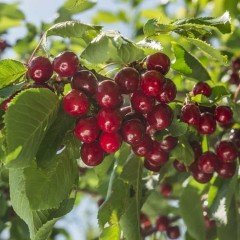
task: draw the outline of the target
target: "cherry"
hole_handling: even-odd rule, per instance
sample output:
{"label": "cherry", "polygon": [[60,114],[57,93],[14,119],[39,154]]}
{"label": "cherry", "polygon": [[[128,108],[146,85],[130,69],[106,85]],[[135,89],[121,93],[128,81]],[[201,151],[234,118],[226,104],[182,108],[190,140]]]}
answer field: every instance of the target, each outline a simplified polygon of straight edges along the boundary
{"label": "cherry", "polygon": [[5,112],[6,112],[9,106],[9,105],[14,97],[15,97],[18,92],[14,94],[3,101],[0,105],[0,110],[4,111]]}
{"label": "cherry", "polygon": [[77,90],[84,91],[86,94],[93,95],[96,93],[98,84],[98,80],[97,79],[93,73],[87,70],[83,70],[78,72],[73,76],[71,84],[72,88]]}
{"label": "cherry", "polygon": [[74,132],[75,136],[81,141],[86,143],[90,143],[95,141],[98,137],[100,132],[100,128],[98,127],[96,118],[94,117],[87,117],[89,118],[84,118],[79,120],[75,127]]}
{"label": "cherry", "polygon": [[163,232],[167,230],[169,226],[169,220],[167,216],[159,216],[156,221],[156,226],[158,231]]}
{"label": "cherry", "polygon": [[224,179],[228,179],[233,177],[236,171],[236,163],[234,162],[228,163],[222,162],[221,161],[217,170],[217,172],[219,176],[220,177]]}
{"label": "cherry", "polygon": [[238,156],[238,153],[237,149],[233,143],[229,141],[222,141],[217,145],[216,149],[216,153],[219,158],[222,162],[226,162],[227,163],[235,161]]}
{"label": "cherry", "polygon": [[164,183],[166,184],[162,184],[160,190],[161,194],[165,197],[167,198],[171,196],[172,192],[172,186],[170,184]]}
{"label": "cherry", "polygon": [[157,101],[165,103],[167,103],[171,102],[176,98],[177,90],[176,86],[172,80],[168,79],[166,79],[165,83],[164,83],[162,88],[159,93],[156,97]]}
{"label": "cherry", "polygon": [[96,96],[97,101],[100,107],[107,108],[116,108],[121,106],[123,100],[119,90],[119,88],[116,83],[111,80],[105,80],[100,83],[97,89]]}
{"label": "cherry", "polygon": [[205,173],[202,172],[198,169],[197,164],[193,164],[195,165],[192,165],[191,169],[193,178],[198,182],[203,184],[209,182],[212,178],[213,174],[209,174]]}
{"label": "cherry", "polygon": [[202,148],[200,143],[196,141],[191,141],[190,144],[194,153],[195,160],[197,160],[202,154]]}
{"label": "cherry", "polygon": [[142,213],[140,215],[140,220],[141,230],[143,231],[147,231],[151,229],[152,225],[150,220],[146,214]]}
{"label": "cherry", "polygon": [[176,159],[173,163],[174,168],[179,172],[186,172],[186,170],[187,170],[185,165],[179,161],[177,160]]}
{"label": "cherry", "polygon": [[152,71],[148,71],[143,74],[141,80],[141,88],[144,94],[148,96],[156,97],[159,93],[162,88],[165,81],[164,76],[160,73],[154,70],[150,70]]}
{"label": "cherry", "polygon": [[7,40],[0,39],[0,53],[1,53],[9,46],[7,42],[5,41]]}
{"label": "cherry", "polygon": [[136,119],[131,119],[133,120],[129,120],[123,123],[121,130],[121,133],[124,141],[130,144],[135,144],[141,141],[143,138],[145,134],[145,128],[144,126],[140,121]]}
{"label": "cherry", "polygon": [[126,67],[122,69],[115,75],[114,79],[115,81],[118,85],[121,92],[121,93],[126,94],[132,93],[136,91],[138,88],[140,80],[140,76],[138,72],[138,71],[131,67]]}
{"label": "cherry", "polygon": [[230,133],[229,140],[233,142],[238,149],[240,149],[240,129],[232,129]]}
{"label": "cherry", "polygon": [[104,152],[100,146],[98,142],[95,142],[91,143],[83,143],[82,147],[81,148],[81,158],[84,163],[88,166],[96,166],[100,164],[103,161],[104,157]]}
{"label": "cherry", "polygon": [[41,56],[40,56],[32,59],[28,65],[28,76],[36,82],[39,83],[43,83],[49,80],[51,77],[53,73],[53,68],[51,63],[48,58]]}
{"label": "cherry", "polygon": [[73,90],[67,94],[63,99],[63,108],[66,113],[72,116],[81,116],[87,113],[89,109],[89,101],[86,95],[83,93],[76,90]]}
{"label": "cherry", "polygon": [[194,126],[197,127],[199,126],[200,118],[200,111],[197,105],[190,103],[191,104],[186,104],[186,105],[182,107],[181,111],[181,115],[180,117],[182,121],[186,123]]}
{"label": "cherry", "polygon": [[198,133],[204,134],[208,134],[206,135],[213,134],[215,132],[216,128],[216,121],[213,114],[209,113],[202,113],[200,117],[199,127],[198,131],[200,132]]}
{"label": "cherry", "polygon": [[150,97],[149,97],[145,95],[140,91],[137,91],[133,93],[131,97],[131,104],[133,109],[137,112],[142,114],[146,114],[152,110],[155,104],[155,102],[154,98]]}
{"label": "cherry", "polygon": [[53,62],[53,68],[54,70],[59,76],[64,77],[71,77],[78,71],[79,65],[79,60],[76,54],[72,52],[68,51],[66,51],[61,53],[57,56],[56,56]]}
{"label": "cherry", "polygon": [[167,105],[163,103],[159,103],[161,104],[156,105],[150,113],[148,113],[147,118],[147,120],[150,126],[151,126],[157,130],[163,130],[170,126],[172,122],[173,118],[173,112],[171,108]]}
{"label": "cherry", "polygon": [[218,164],[218,157],[212,152],[208,151],[203,154],[202,154],[198,160],[198,167],[200,171],[204,173],[209,174],[213,173],[217,168]]}
{"label": "cherry", "polygon": [[105,133],[103,132],[100,136],[100,137],[99,141],[102,148],[105,152],[109,153],[113,153],[117,151],[121,146],[122,142],[122,137],[118,134],[120,133]]}
{"label": "cherry", "polygon": [[124,117],[128,114],[132,112],[132,110],[131,106],[126,106],[121,108],[120,109],[120,113],[122,117]]}
{"label": "cherry", "polygon": [[194,86],[193,90],[193,94],[194,96],[198,94],[200,94],[204,95],[208,97],[211,95],[212,91],[211,87],[205,82],[199,82]]}
{"label": "cherry", "polygon": [[238,72],[231,72],[229,78],[229,80],[230,84],[237,85],[239,85],[240,81],[240,76]]}
{"label": "cherry", "polygon": [[207,216],[204,216],[204,221],[206,229],[210,229],[215,227],[216,225],[216,224],[215,220],[211,219]]}
{"label": "cherry", "polygon": [[216,121],[222,124],[226,125],[230,123],[231,123],[233,117],[233,113],[230,107],[226,106],[218,106],[215,110],[215,115]]}
{"label": "cherry", "polygon": [[152,140],[147,134],[141,141],[133,145],[132,148],[133,152],[138,156],[145,157],[147,153],[148,153],[151,148]]}
{"label": "cherry", "polygon": [[153,163],[146,159],[144,161],[144,167],[148,170],[155,172],[159,172],[161,168],[161,166],[153,164]]}
{"label": "cherry", "polygon": [[177,138],[169,135],[170,136],[165,137],[159,144],[160,148],[163,150],[167,152],[169,152],[175,148],[177,146],[178,140]]}
{"label": "cherry", "polygon": [[168,227],[167,232],[167,234],[168,238],[172,239],[176,239],[180,237],[180,231],[178,226],[171,226],[173,227]]}
{"label": "cherry", "polygon": [[169,70],[170,66],[170,61],[169,57],[166,54],[160,52],[150,55],[146,58],[146,63],[148,71],[149,70],[155,70],[160,72],[165,75]]}
{"label": "cherry", "polygon": [[240,57],[235,58],[232,62],[232,64],[231,64],[234,71],[236,71],[240,70]]}

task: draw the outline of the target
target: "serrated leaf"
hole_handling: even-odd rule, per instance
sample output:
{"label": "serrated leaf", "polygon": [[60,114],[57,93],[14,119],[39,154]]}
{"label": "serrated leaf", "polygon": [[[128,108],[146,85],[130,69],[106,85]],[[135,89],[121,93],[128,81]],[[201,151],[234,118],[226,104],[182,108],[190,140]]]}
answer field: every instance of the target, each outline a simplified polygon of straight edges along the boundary
{"label": "serrated leaf", "polygon": [[95,6],[97,2],[96,0],[67,0],[64,4],[60,11],[64,8],[68,10],[70,13],[74,14],[82,12]]}
{"label": "serrated leaf", "polygon": [[188,125],[185,123],[178,120],[174,118],[174,119],[171,124],[168,128],[167,130],[169,131],[170,135],[174,137],[178,137],[183,135],[187,132],[188,128]]}

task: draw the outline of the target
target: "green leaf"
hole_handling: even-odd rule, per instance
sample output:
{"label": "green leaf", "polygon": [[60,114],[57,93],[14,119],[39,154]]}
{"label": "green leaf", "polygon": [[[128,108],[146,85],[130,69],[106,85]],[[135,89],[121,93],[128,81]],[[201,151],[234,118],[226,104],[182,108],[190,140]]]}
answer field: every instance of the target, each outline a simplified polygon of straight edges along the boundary
{"label": "green leaf", "polygon": [[1,1],[0,6],[0,17],[7,17],[11,19],[23,20],[25,17],[22,11],[20,9],[19,11],[18,5],[20,4],[16,3],[11,4],[7,3],[2,3]]}
{"label": "green leaf", "polygon": [[5,59],[0,61],[0,88],[2,88],[15,82],[18,82],[24,79],[22,78],[24,77],[27,70],[26,66],[22,63],[18,61],[10,59]]}
{"label": "green leaf", "polygon": [[31,162],[34,158],[43,139],[48,129],[53,122],[56,116],[59,104],[58,97],[51,91],[47,89],[28,89],[20,93],[13,99],[5,116],[6,137],[7,145],[7,149],[8,155],[6,161],[7,167],[13,167],[20,168],[29,166]]}
{"label": "green leaf", "polygon": [[183,192],[180,198],[179,206],[181,215],[187,227],[189,233],[194,239],[199,240],[204,240],[206,239],[206,235],[204,222],[204,218],[202,208],[201,197],[198,192],[195,188],[189,185],[183,190]]}
{"label": "green leaf", "polygon": [[60,9],[64,8],[67,9],[70,13],[74,14],[82,12],[95,6],[97,2],[96,0],[67,0],[64,4],[62,8]]}
{"label": "green leaf", "polygon": [[173,69],[179,72],[187,77],[196,81],[206,81],[211,79],[210,75],[202,64],[201,62],[200,62],[192,55],[180,45],[174,42],[172,42],[172,49],[175,55],[176,59],[172,66]]}
{"label": "green leaf", "polygon": [[183,135],[187,132],[188,128],[188,125],[185,123],[180,121],[175,118],[174,119],[168,129],[167,129],[172,136],[174,137],[178,137]]}

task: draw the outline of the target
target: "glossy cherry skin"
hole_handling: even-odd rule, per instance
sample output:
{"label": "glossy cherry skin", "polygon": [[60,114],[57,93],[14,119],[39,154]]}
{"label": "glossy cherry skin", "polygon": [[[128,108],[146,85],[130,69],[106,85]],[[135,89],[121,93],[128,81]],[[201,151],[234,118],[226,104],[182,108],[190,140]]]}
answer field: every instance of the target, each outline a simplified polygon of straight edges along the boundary
{"label": "glossy cherry skin", "polygon": [[168,229],[169,225],[169,220],[167,216],[159,216],[156,221],[156,227],[158,231],[163,232],[164,232]]}
{"label": "glossy cherry skin", "polygon": [[202,154],[202,148],[200,143],[196,141],[191,141],[190,144],[194,153],[194,157],[196,161]]}
{"label": "glossy cherry skin", "polygon": [[205,82],[199,82],[194,86],[193,90],[193,94],[194,96],[198,94],[200,94],[204,95],[208,97],[211,95],[212,91],[211,87]]}
{"label": "glossy cherry skin", "polygon": [[216,153],[219,158],[222,162],[231,163],[229,162],[234,162],[238,156],[238,152],[236,147],[232,142],[228,141],[223,141],[219,142],[216,148]]}
{"label": "glossy cherry skin", "polygon": [[165,197],[166,197],[166,198],[171,196],[172,192],[172,186],[170,184],[164,183],[166,184],[162,184],[160,190],[161,194]]}
{"label": "glossy cherry skin", "polygon": [[59,76],[64,77],[71,77],[78,71],[79,67],[79,60],[76,54],[72,52],[68,51],[60,53],[58,56],[56,56],[53,62],[53,68],[54,70]]}
{"label": "glossy cherry skin", "polygon": [[218,106],[215,110],[215,117],[216,121],[220,123],[225,125],[231,123],[233,117],[233,113],[230,107],[226,106]]}
{"label": "glossy cherry skin", "polygon": [[143,231],[147,231],[151,229],[152,225],[150,220],[146,214],[142,213],[140,215],[140,220],[141,230]]}
{"label": "glossy cherry skin", "polygon": [[71,84],[72,88],[78,90],[83,91],[91,96],[92,96],[96,93],[98,85],[98,81],[94,74],[91,72],[87,70],[83,70],[78,72],[73,76]]}
{"label": "glossy cherry skin", "polygon": [[150,55],[146,58],[146,63],[148,71],[149,70],[155,70],[160,72],[164,75],[169,71],[170,65],[170,61],[169,57],[166,54],[160,52]]}
{"label": "glossy cherry skin", "polygon": [[100,129],[97,124],[97,121],[95,117],[88,117],[79,120],[76,125],[74,131],[75,136],[81,141],[86,143],[90,143],[95,141],[98,137],[100,133]]}
{"label": "glossy cherry skin", "polygon": [[143,139],[137,143],[133,145],[132,144],[132,149],[134,153],[138,156],[145,157],[151,148],[152,143],[152,139],[147,135],[145,135]]}
{"label": "glossy cherry skin", "polygon": [[179,172],[186,172],[186,170],[187,170],[185,165],[179,161],[178,160],[174,160],[173,165],[175,169]]}
{"label": "glossy cherry skin", "polygon": [[89,108],[89,101],[86,95],[82,92],[80,92],[76,90],[73,90],[67,94],[63,99],[63,108],[66,113],[72,116],[82,116],[86,114],[88,112]]}
{"label": "glossy cherry skin", "polygon": [[173,118],[173,112],[171,108],[168,105],[161,103],[157,105],[156,105],[150,113],[148,113],[147,118],[147,120],[150,126],[151,126],[157,130],[163,130],[170,126],[172,122]]}
{"label": "glossy cherry skin", "polygon": [[121,146],[122,142],[122,138],[119,133],[105,133],[103,132],[100,136],[99,142],[100,142],[101,147],[105,152],[109,153],[113,153],[117,151]]}
{"label": "glossy cherry skin", "polygon": [[212,179],[213,174],[208,174],[201,172],[198,168],[197,164],[193,167],[191,167],[192,175],[195,180],[200,183],[204,184],[208,182]]}
{"label": "glossy cherry skin", "polygon": [[126,67],[122,69],[115,75],[114,79],[115,81],[119,87],[121,93],[123,94],[127,94],[135,92],[138,89],[140,81],[140,76],[138,72],[138,71],[131,67]]}
{"label": "glossy cherry skin", "polygon": [[234,162],[228,163],[222,162],[221,161],[217,170],[218,175],[220,178],[227,179],[231,178],[235,175],[236,171],[236,163]]}
{"label": "glossy cherry skin", "polygon": [[155,104],[155,99],[153,97],[149,97],[145,95],[142,91],[137,91],[133,93],[131,97],[131,105],[133,109],[137,112],[142,114],[146,114],[152,110]]}
{"label": "glossy cherry skin", "polygon": [[198,160],[198,167],[201,172],[208,174],[215,173],[213,172],[217,169],[219,161],[217,155],[212,152],[208,151],[201,155]]}
{"label": "glossy cherry skin", "polygon": [[192,103],[188,104],[186,104],[186,105],[182,107],[181,112],[181,117],[180,115],[181,121],[182,121],[188,124],[193,125],[193,126],[198,128],[200,120],[200,111],[198,106]]}
{"label": "glossy cherry skin", "polygon": [[97,122],[102,131],[109,133],[117,132],[120,128],[121,126],[122,118],[120,113],[118,110],[106,109],[101,109],[98,114],[97,117]]}
{"label": "glossy cherry skin", "polygon": [[216,224],[215,220],[211,219],[207,216],[204,216],[204,221],[206,229],[210,229],[215,227],[216,225]]}
{"label": "glossy cherry skin", "polygon": [[175,148],[177,146],[178,140],[177,138],[169,135],[170,136],[165,137],[160,143],[159,141],[159,145],[161,149],[167,152],[169,152]]}
{"label": "glossy cherry skin", "polygon": [[178,226],[171,226],[173,227],[169,227],[167,230],[167,234],[168,238],[172,239],[176,239],[180,237],[180,231]]}
{"label": "glossy cherry skin", "polygon": [[233,142],[238,149],[240,149],[240,129],[232,129],[230,133],[229,140]]}
{"label": "glossy cherry skin", "polygon": [[154,70],[152,70],[144,73],[141,78],[141,89],[145,95],[155,97],[159,94],[160,90],[162,89],[165,82],[165,80],[164,76],[160,73]]}
{"label": "glossy cherry skin", "polygon": [[214,133],[216,129],[216,121],[213,114],[209,113],[202,113],[200,117],[199,127],[198,131],[200,132],[198,133],[209,135]]}
{"label": "glossy cherry skin", "polygon": [[105,108],[116,108],[120,107],[123,101],[118,85],[114,82],[110,80],[105,80],[100,83],[99,83],[96,94],[96,99],[100,107]]}
{"label": "glossy cherry skin", "polygon": [[173,101],[176,98],[177,90],[176,86],[172,80],[168,79],[166,79],[165,83],[164,83],[162,88],[159,93],[156,97],[157,101],[164,103],[168,103]]}
{"label": "glossy cherry skin", "polygon": [[140,121],[136,119],[132,119],[132,120],[127,121],[122,124],[121,133],[122,136],[124,141],[128,143],[133,145],[143,140],[145,133],[145,127]]}
{"label": "glossy cherry skin", "polygon": [[28,65],[28,76],[37,83],[43,83],[49,80],[51,77],[53,73],[53,68],[51,63],[48,58],[40,56],[32,59]]}
{"label": "glossy cherry skin", "polygon": [[153,164],[153,163],[146,159],[144,161],[144,167],[148,170],[154,172],[159,172],[161,168],[161,166]]}
{"label": "glossy cherry skin", "polygon": [[88,166],[96,166],[100,164],[103,161],[105,153],[104,152],[100,146],[98,142],[95,142],[91,143],[83,143],[82,147],[81,148],[81,158],[84,163]]}

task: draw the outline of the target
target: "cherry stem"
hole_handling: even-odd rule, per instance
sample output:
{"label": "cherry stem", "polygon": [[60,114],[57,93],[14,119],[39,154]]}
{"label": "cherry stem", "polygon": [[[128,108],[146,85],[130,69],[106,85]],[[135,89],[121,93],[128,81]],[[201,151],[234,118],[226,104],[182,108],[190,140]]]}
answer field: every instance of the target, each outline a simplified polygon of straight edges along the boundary
{"label": "cherry stem", "polygon": [[40,49],[42,42],[44,37],[43,36],[45,35],[42,35],[36,47],[32,53],[29,59],[28,63],[30,63],[33,58],[38,50]]}

